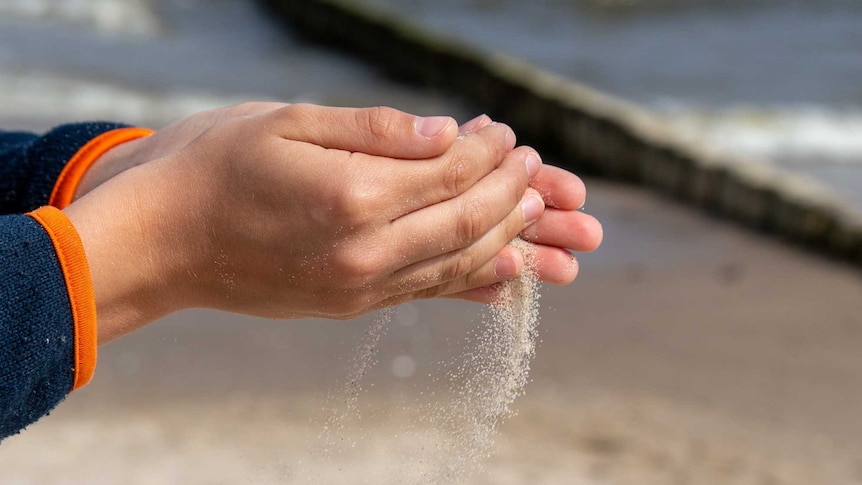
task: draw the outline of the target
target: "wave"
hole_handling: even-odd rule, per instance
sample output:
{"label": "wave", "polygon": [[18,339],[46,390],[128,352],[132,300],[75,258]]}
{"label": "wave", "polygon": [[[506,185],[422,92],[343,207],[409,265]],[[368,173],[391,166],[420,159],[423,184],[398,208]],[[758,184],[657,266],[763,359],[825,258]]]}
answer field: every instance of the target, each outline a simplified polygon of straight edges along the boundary
{"label": "wave", "polygon": [[161,31],[161,23],[153,5],[148,0],[1,0],[0,5],[0,18],[15,18],[33,21],[44,21],[55,22],[93,29],[104,32],[128,35],[155,35]]}
{"label": "wave", "polygon": [[735,154],[767,158],[777,162],[796,163],[847,163],[862,164],[862,108],[856,107],[844,110],[814,105],[794,105],[770,107],[760,106],[734,106],[723,108],[709,108],[664,100],[653,106],[684,138]]}
{"label": "wave", "polygon": [[203,91],[179,90],[171,92],[153,92],[131,86],[40,72],[30,72],[13,75],[0,74],[0,119],[41,120],[60,122],[75,120],[114,120],[156,128],[194,113],[250,100],[266,100],[272,97],[249,94],[225,94]]}

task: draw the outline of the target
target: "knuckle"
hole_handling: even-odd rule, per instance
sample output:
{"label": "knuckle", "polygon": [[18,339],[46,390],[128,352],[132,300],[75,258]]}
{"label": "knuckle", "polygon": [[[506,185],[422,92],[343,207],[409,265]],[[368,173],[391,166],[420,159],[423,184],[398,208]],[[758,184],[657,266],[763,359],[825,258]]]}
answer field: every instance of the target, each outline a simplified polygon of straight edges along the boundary
{"label": "knuckle", "polygon": [[503,146],[487,136],[467,138],[449,157],[444,168],[444,190],[450,199],[463,193],[472,186],[481,177],[490,173],[504,161]]}
{"label": "knuckle", "polygon": [[478,145],[481,150],[481,155],[492,162],[496,166],[500,164],[504,157],[506,150],[504,135],[505,131],[501,125],[496,125],[490,130],[483,130],[480,137],[477,137]]}
{"label": "knuckle", "polygon": [[456,232],[456,236],[461,247],[468,245],[482,237],[491,218],[491,210],[485,202],[475,199],[471,199],[465,202],[458,219]]}
{"label": "knuckle", "polygon": [[393,108],[380,106],[371,108],[361,111],[364,117],[364,124],[372,136],[378,139],[386,139],[393,132],[397,125],[398,118],[400,113]]}
{"label": "knuckle", "polygon": [[[473,270],[476,263],[476,257],[469,251],[461,251],[452,256],[452,259],[448,265],[443,269],[442,276],[444,281],[450,281],[458,279],[468,274]],[[441,288],[439,286],[434,288]]]}
{"label": "knuckle", "polygon": [[281,111],[292,116],[299,115],[306,113],[309,107],[306,103],[293,103],[284,107]]}
{"label": "knuckle", "polygon": [[377,211],[377,207],[380,197],[376,188],[372,185],[355,182],[344,184],[330,196],[330,207],[334,217],[337,221],[350,227],[360,225],[371,218]]}
{"label": "knuckle", "polygon": [[370,251],[364,248],[353,247],[336,252],[333,257],[333,264],[337,276],[340,280],[342,286],[351,289],[359,289],[368,288],[375,284],[385,272],[387,268],[384,260],[379,252]]}
{"label": "knuckle", "polygon": [[455,197],[467,190],[471,185],[471,177],[468,160],[464,156],[456,155],[450,159],[447,163],[445,170],[443,183],[446,194],[449,198]]}
{"label": "knuckle", "polygon": [[288,104],[277,110],[274,110],[272,114],[277,119],[281,118],[285,119],[294,120],[298,122],[307,123],[315,117],[315,108],[313,105],[306,103],[294,103],[292,104]]}

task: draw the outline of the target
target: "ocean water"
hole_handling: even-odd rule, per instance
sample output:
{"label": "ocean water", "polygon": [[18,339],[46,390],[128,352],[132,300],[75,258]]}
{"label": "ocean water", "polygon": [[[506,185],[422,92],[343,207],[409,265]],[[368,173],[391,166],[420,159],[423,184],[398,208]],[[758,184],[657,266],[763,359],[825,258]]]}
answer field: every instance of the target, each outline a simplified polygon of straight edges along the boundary
{"label": "ocean water", "polygon": [[[771,160],[814,175],[862,205],[862,2],[855,0],[498,0],[439,0],[431,3],[402,0],[357,0],[396,12],[440,33],[464,39],[484,49],[509,52],[550,70],[643,105],[661,115],[685,137],[731,153]],[[263,13],[252,0],[0,0],[0,128],[21,120],[109,118],[158,126],[191,112],[253,98],[354,105],[370,100],[422,112],[455,111],[456,116],[469,116],[451,103],[432,96],[426,105],[405,104],[397,85],[385,85],[377,73],[360,62],[300,43]]]}
{"label": "ocean water", "polygon": [[247,0],[0,0],[0,128],[21,128],[44,129],[54,123],[71,120],[110,119],[157,128],[194,112],[249,100],[272,100],[353,106],[367,104],[369,99],[421,113],[451,112],[460,117],[468,116],[454,103],[437,96],[429,96],[420,102],[404,87],[393,84],[359,61],[302,43],[266,15],[256,2]]}
{"label": "ocean water", "polygon": [[439,0],[435,2],[414,2],[407,0],[362,0],[390,10],[450,36],[463,39],[485,49],[510,53],[544,68],[612,94],[641,104],[662,116],[685,137],[731,153],[771,160],[814,175],[862,203],[862,36],[862,2],[854,0],[539,0],[528,2],[509,0]]}

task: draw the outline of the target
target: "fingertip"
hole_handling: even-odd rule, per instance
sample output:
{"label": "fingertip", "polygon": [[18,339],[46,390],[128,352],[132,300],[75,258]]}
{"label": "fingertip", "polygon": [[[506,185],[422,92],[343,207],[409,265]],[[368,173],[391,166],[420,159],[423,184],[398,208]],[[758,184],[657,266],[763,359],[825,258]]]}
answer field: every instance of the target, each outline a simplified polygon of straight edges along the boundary
{"label": "fingertip", "polygon": [[516,136],[513,130],[507,124],[495,121],[491,121],[487,125],[476,131],[476,133],[486,130],[496,130],[503,129],[505,151],[508,152],[514,149],[516,142]]}
{"label": "fingertip", "polygon": [[569,191],[570,197],[567,205],[575,210],[580,210],[585,206],[587,194],[586,186],[582,179],[573,173],[569,183]]}
{"label": "fingertip", "polygon": [[461,136],[474,133],[479,130],[492,123],[492,119],[486,114],[482,114],[466,122],[460,126],[458,131],[458,135]]}
{"label": "fingertip", "polygon": [[537,246],[538,248],[536,255],[536,270],[540,280],[555,285],[567,285],[573,282],[576,278],[579,272],[579,265],[577,260],[573,254],[561,248],[546,246]]}
{"label": "fingertip", "polygon": [[577,258],[572,254],[565,251],[560,251],[558,262],[556,266],[556,271],[552,274],[548,275],[547,282],[558,285],[567,285],[572,283],[576,279],[579,272],[579,264]]}
{"label": "fingertip", "polygon": [[542,200],[543,205],[544,205],[544,201],[541,193],[537,190],[531,187],[527,187],[524,192],[525,196],[532,196]]}
{"label": "fingertip", "polygon": [[563,276],[561,284],[565,285],[570,284],[576,279],[579,273],[579,263],[577,259],[573,254],[569,254],[569,264],[563,268],[562,276]]}
{"label": "fingertip", "polygon": [[506,150],[510,151],[515,148],[516,142],[516,136],[512,128],[505,124],[501,123],[493,122],[492,125],[499,125],[505,128],[505,135],[504,133],[505,138]]}
{"label": "fingertip", "polygon": [[525,225],[531,225],[539,219],[545,210],[545,205],[542,196],[538,192],[533,189],[528,188],[525,193],[522,199],[521,206]]}
{"label": "fingertip", "polygon": [[456,121],[452,118],[448,116],[437,116],[425,117],[417,116],[414,121],[414,131],[421,137],[431,140],[443,134],[451,127],[457,127]]}
{"label": "fingertip", "polygon": [[562,168],[547,164],[543,164],[536,175],[531,180],[530,185],[542,193],[545,203],[550,207],[566,210],[577,210],[583,208],[586,198],[586,187],[582,179],[576,175]]}
{"label": "fingertip", "polygon": [[417,142],[411,145],[412,154],[412,158],[423,159],[432,158],[443,154],[449,150],[459,135],[459,128],[455,119],[447,116],[421,117],[417,116],[413,126],[418,138]]}
{"label": "fingertip", "polygon": [[603,227],[600,221],[594,217],[587,215],[588,217],[583,224],[585,229],[583,233],[586,239],[585,246],[582,250],[582,252],[592,252],[599,248],[603,240]]}
{"label": "fingertip", "polygon": [[537,175],[540,170],[542,166],[542,159],[536,151],[532,150],[527,154],[526,160],[526,164],[529,177],[532,179]]}
{"label": "fingertip", "polygon": [[494,265],[494,276],[500,281],[511,279],[516,277],[523,271],[524,263],[523,258],[519,251],[507,246],[500,251]]}

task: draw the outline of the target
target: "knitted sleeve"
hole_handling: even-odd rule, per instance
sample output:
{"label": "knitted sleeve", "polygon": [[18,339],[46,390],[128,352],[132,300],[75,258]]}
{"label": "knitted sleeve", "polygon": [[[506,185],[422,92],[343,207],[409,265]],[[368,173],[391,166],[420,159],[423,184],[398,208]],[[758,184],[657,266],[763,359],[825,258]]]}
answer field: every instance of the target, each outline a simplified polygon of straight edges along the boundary
{"label": "knitted sleeve", "polygon": [[72,390],[85,384],[91,377],[95,366],[96,350],[95,302],[90,274],[80,239],[71,224],[61,211],[52,207],[44,207],[28,214],[0,216],[0,328],[0,439],[16,433],[49,412]]}
{"label": "knitted sleeve", "polygon": [[92,376],[95,367],[97,350],[96,307],[89,267],[80,238],[71,223],[59,209],[69,204],[83,174],[101,154],[120,143],[153,133],[148,130],[111,123],[100,122],[62,125],[41,136],[20,132],[0,132],[0,440],[17,432],[48,413],[70,392],[86,384]]}
{"label": "knitted sleeve", "polygon": [[105,133],[125,127],[121,124],[108,122],[70,123],[57,127],[42,136],[21,132],[0,132],[0,214],[18,214],[27,212],[48,204],[55,185],[67,164],[79,150],[92,140]]}

